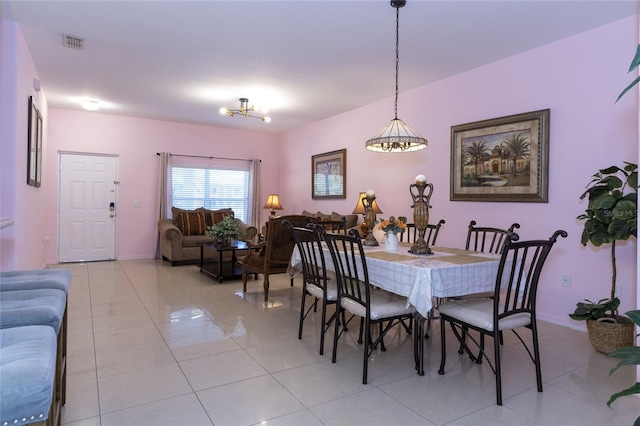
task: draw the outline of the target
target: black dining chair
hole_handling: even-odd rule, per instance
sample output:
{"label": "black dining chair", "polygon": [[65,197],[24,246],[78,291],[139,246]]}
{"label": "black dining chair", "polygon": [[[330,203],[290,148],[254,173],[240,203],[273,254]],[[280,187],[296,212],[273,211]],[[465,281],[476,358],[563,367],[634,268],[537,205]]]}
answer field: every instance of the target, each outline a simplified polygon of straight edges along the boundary
{"label": "black dining chair", "polygon": [[509,228],[505,229],[490,227],[476,227],[476,220],[471,220],[468,229],[465,249],[474,251],[487,253],[500,254],[503,247],[509,236],[516,231],[514,230],[521,227],[518,223],[513,223]]}
{"label": "black dining chair", "polygon": [[[316,224],[308,223],[305,228],[293,226],[290,221],[284,221],[293,234],[301,261],[303,276],[301,304],[299,323],[298,339],[302,339],[304,321],[311,311],[317,312],[318,303],[321,302],[320,355],[323,355],[325,334],[333,322],[335,314],[331,315],[327,320],[327,306],[336,304],[338,298],[335,274],[327,270],[322,244],[323,239]],[[309,297],[313,298],[311,303],[307,308],[306,303]]]}
{"label": "black dining chair", "polygon": [[[338,302],[336,308],[332,362],[336,363],[338,340],[345,330],[349,322],[355,318],[360,318],[361,326],[360,337],[364,338],[363,347],[363,384],[367,384],[369,358],[379,344],[382,351],[386,351],[383,338],[393,327],[405,319],[413,320],[414,309],[407,305],[406,297],[402,297],[390,292],[372,286],[369,281],[365,252],[358,231],[351,229],[348,235],[332,233],[325,233],[324,238],[329,248],[336,274],[338,293]],[[375,340],[372,339],[372,328],[378,324],[378,334]],[[345,322],[343,314],[348,317]]]}
{"label": "black dining chair", "polygon": [[[496,391],[497,405],[502,405],[501,369],[499,333],[510,329],[524,346],[535,366],[538,393],[542,391],[542,381],[536,317],[536,298],[541,272],[551,250],[558,237],[566,238],[568,233],[559,229],[547,240],[518,241],[518,234],[512,234],[507,237],[502,250],[495,286],[492,298],[476,298],[460,300],[449,300],[439,307],[441,338],[441,362],[438,373],[445,374],[446,352],[446,341],[445,324],[449,323],[454,334],[470,357],[474,357],[464,337],[464,330],[471,329],[480,333],[480,342],[476,341],[471,335],[467,335],[479,349],[478,358],[485,358],[496,376]],[[484,352],[484,336],[493,337],[494,357],[493,365]],[[517,332],[522,328],[528,328],[532,334],[532,350]]]}
{"label": "black dining chair", "polygon": [[[508,239],[510,235],[514,234],[515,230],[520,228],[519,223],[513,223],[509,228],[505,229],[493,227],[476,227],[476,220],[471,220],[468,228],[465,249],[478,252],[496,254],[500,254],[504,245]],[[486,292],[484,293],[478,293],[457,297],[458,299],[493,297],[493,292]],[[463,354],[463,348],[461,344],[458,353]],[[466,330],[463,330],[463,339],[466,334]],[[500,338],[502,343],[502,336]]]}
{"label": "black dining chair", "polygon": [[[445,220],[441,220],[436,224],[428,224],[425,233],[425,242],[430,246],[434,246],[436,242],[441,226],[445,224]],[[413,243],[417,240],[418,234],[417,230],[414,223],[407,223],[407,228],[404,232],[400,234],[400,242],[405,242]]]}

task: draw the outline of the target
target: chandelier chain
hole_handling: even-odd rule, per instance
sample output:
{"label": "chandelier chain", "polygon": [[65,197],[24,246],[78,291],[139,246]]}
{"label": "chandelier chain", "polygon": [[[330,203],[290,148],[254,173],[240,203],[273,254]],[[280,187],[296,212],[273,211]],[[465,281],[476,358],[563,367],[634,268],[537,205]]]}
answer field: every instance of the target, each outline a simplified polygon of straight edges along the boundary
{"label": "chandelier chain", "polygon": [[395,119],[397,119],[397,109],[399,89],[398,77],[399,73],[399,6],[396,10],[396,52],[395,75],[395,105],[394,109]]}

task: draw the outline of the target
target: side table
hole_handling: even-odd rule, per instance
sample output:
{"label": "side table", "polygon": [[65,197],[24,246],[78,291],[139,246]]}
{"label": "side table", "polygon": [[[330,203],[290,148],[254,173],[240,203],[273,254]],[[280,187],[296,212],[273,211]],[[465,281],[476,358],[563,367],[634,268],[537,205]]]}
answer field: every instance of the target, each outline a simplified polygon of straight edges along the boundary
{"label": "side table", "polygon": [[[238,278],[242,276],[242,267],[238,263],[236,254],[236,250],[248,250],[249,248],[245,242],[240,241],[236,241],[233,245],[227,246],[215,243],[201,243],[200,259],[200,263],[199,267],[201,272],[208,274],[222,283],[225,278]],[[204,258],[205,250],[210,250],[218,253],[217,259],[212,262],[205,263]],[[223,252],[231,252],[231,259],[223,259]]]}

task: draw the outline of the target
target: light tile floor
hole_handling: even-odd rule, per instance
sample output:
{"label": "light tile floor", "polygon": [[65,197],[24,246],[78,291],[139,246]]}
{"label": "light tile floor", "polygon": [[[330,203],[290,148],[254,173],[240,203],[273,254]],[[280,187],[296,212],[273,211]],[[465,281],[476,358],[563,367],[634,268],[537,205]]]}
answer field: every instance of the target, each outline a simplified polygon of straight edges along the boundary
{"label": "light tile floor", "polygon": [[173,267],[156,259],[57,265],[72,271],[73,279],[69,294],[67,399],[61,422],[68,425],[335,425],[629,425],[640,415],[640,398],[622,397],[610,409],[605,405],[609,395],[632,385],[635,376],[633,367],[624,367],[609,377],[608,373],[616,362],[594,351],[584,333],[540,321],[540,330],[544,392],[536,392],[534,367],[515,338],[506,335],[503,350],[503,407],[495,404],[495,379],[486,362],[480,366],[457,354],[454,339],[449,335],[446,375],[437,375],[440,358],[440,335],[438,325],[426,343],[425,376],[416,376],[412,359],[412,338],[399,328],[386,338],[387,352],[376,352],[370,360],[368,385],[361,385],[362,353],[354,330],[339,342],[337,364],[331,364],[332,339],[328,335],[323,356],[319,355],[319,313],[306,321],[302,340],[297,339],[300,296],[300,278],[292,289],[285,274],[272,277],[269,303],[263,303],[262,280],[250,280],[247,294],[243,294],[241,280],[219,283],[200,273],[196,265]]}

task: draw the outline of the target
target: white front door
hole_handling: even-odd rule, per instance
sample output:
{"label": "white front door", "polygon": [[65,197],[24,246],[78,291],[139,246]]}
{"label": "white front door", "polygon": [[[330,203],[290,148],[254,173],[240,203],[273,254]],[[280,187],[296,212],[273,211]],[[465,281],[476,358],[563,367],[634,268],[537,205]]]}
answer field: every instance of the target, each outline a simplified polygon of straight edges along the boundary
{"label": "white front door", "polygon": [[114,260],[116,243],[116,207],[117,157],[96,155],[60,153],[60,164],[58,255],[59,262]]}

